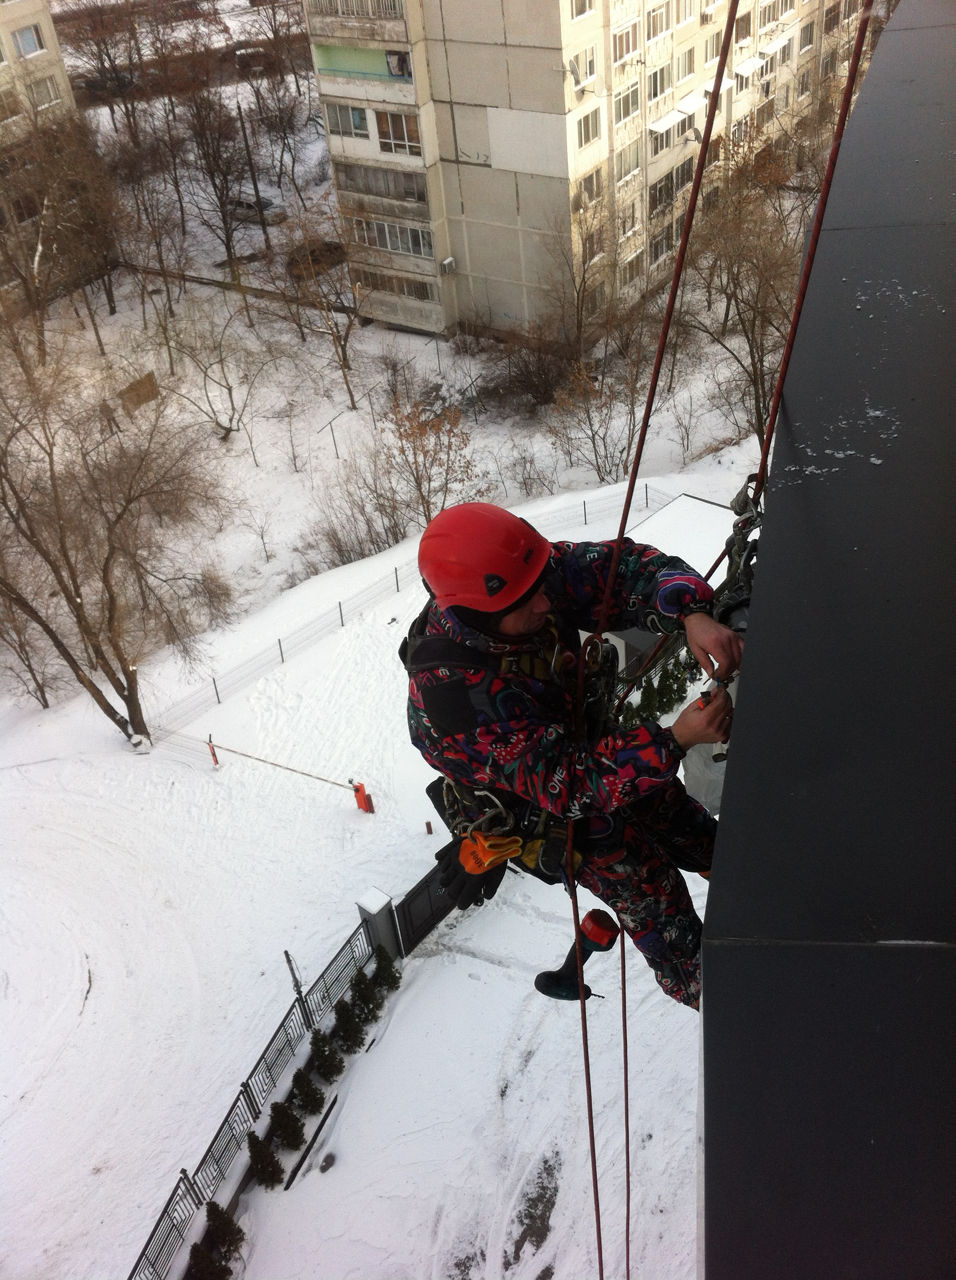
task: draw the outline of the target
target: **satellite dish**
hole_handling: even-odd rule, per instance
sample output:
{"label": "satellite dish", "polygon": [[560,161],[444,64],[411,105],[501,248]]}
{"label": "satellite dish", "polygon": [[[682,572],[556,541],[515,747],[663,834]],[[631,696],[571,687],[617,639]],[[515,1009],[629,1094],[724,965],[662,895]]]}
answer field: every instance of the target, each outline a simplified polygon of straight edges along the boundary
{"label": "satellite dish", "polygon": [[578,68],[574,60],[575,59],[570,59],[567,68],[571,75],[575,88],[579,89],[581,85],[581,80]]}

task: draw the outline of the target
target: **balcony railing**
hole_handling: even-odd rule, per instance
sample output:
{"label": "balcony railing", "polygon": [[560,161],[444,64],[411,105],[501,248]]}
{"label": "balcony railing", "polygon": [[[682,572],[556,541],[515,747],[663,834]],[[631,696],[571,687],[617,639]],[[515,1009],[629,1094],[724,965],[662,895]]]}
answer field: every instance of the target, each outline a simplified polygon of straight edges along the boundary
{"label": "balcony railing", "polygon": [[403,0],[307,0],[307,7],[309,11],[320,16],[348,18],[395,18],[400,19],[404,18]]}

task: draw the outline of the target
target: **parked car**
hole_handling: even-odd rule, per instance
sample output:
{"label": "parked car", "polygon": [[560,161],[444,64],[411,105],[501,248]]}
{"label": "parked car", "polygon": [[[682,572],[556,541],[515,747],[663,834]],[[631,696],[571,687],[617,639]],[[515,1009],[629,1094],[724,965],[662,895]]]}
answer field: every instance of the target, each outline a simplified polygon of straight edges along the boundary
{"label": "parked car", "polygon": [[[258,224],[260,220],[258,208],[255,201],[243,198],[238,198],[230,202],[235,220],[241,223]],[[288,215],[285,209],[267,197],[261,197],[261,204],[265,223],[270,226],[280,224],[287,220]]]}
{"label": "parked car", "polygon": [[298,282],[307,281],[330,270],[346,261],[346,252],[344,247],[338,242],[317,238],[312,238],[297,245],[291,250],[287,258],[287,272],[292,279]]}
{"label": "parked car", "polygon": [[80,87],[92,95],[121,96],[128,92],[135,85],[134,77],[130,74],[118,71],[110,71],[104,74],[92,74],[82,76],[79,81]]}

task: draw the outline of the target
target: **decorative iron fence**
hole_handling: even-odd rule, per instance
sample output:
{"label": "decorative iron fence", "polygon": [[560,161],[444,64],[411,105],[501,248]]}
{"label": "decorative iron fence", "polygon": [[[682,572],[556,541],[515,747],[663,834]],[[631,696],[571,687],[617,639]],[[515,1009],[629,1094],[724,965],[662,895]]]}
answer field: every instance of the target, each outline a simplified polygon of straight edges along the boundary
{"label": "decorative iron fence", "polygon": [[294,1060],[297,1049],[349,988],[356,974],[374,954],[368,924],[363,920],[312,986],[289,1008],[249,1074],[191,1177],[184,1168],[127,1280],[166,1280],[179,1250],[185,1242],[194,1215],[221,1187],[238,1156],[246,1151],[246,1137],[264,1111],[265,1104]]}

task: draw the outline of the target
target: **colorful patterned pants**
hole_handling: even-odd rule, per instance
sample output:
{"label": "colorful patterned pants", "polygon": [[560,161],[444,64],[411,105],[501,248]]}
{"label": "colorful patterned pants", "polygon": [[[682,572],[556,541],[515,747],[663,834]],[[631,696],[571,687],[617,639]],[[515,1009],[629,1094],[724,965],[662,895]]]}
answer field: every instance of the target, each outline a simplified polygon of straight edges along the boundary
{"label": "colorful patterned pants", "polygon": [[602,901],[617,917],[656,975],[656,980],[667,995],[693,1008],[699,1008],[701,923],[680,870],[706,874],[711,869],[717,822],[677,781],[662,791],[607,820],[590,819],[583,833],[576,833],[576,845],[585,856],[577,881]]}

